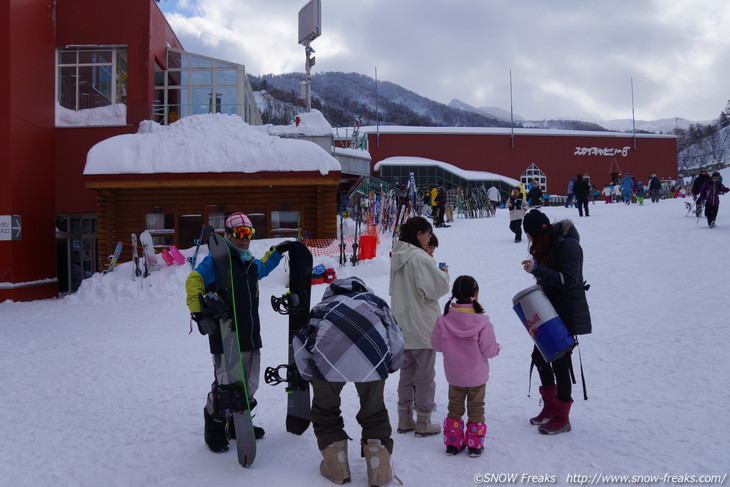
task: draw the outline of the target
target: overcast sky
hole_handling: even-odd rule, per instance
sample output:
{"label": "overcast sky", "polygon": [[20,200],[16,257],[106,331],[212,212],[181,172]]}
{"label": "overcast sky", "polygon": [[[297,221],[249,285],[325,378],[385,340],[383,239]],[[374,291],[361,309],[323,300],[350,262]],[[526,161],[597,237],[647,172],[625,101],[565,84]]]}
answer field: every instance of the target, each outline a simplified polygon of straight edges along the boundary
{"label": "overcast sky", "polygon": [[[680,117],[701,122],[717,118],[730,98],[730,0],[322,0],[322,36],[312,42],[317,62],[311,73],[332,71],[355,72],[374,77],[376,66],[379,80],[392,82],[445,105],[455,98],[476,107],[510,108],[510,73],[511,69],[514,112],[528,119],[567,118],[602,120],[632,117],[631,81],[632,77],[636,120],[649,120]],[[186,50],[246,65],[247,72],[254,75],[304,72],[305,49],[298,44],[298,12],[309,0],[162,0],[159,4]]]}

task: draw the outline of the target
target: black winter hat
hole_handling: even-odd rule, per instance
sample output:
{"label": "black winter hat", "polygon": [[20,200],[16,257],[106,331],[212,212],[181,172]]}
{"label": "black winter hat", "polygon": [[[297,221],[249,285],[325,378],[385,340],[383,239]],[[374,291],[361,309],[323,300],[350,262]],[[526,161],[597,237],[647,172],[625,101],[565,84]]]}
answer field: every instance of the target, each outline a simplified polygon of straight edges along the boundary
{"label": "black winter hat", "polygon": [[550,227],[550,222],[547,216],[535,208],[528,213],[525,216],[523,220],[523,227],[525,232],[529,234],[534,235],[547,231]]}

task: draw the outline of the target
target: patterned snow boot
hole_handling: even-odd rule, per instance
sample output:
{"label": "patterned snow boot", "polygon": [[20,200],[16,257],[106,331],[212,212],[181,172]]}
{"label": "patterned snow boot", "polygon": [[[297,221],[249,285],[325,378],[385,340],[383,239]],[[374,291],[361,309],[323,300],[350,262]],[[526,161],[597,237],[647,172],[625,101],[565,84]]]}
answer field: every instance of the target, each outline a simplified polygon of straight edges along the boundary
{"label": "patterned snow boot", "polygon": [[410,432],[416,430],[416,424],[413,418],[413,411],[412,406],[398,405],[398,423],[397,432],[401,434]]}
{"label": "patterned snow boot", "polygon": [[462,419],[452,419],[447,417],[444,421],[443,426],[443,433],[444,443],[446,446],[446,454],[450,456],[456,455],[465,448],[464,431],[464,423]]}
{"label": "patterned snow boot", "polygon": [[347,440],[341,440],[331,444],[321,451],[323,458],[320,467],[320,473],[326,478],[337,484],[342,484],[350,482],[350,470],[348,461],[347,444]]}
{"label": "patterned snow boot", "polygon": [[416,410],[417,416],[415,431],[415,437],[423,437],[435,435],[440,433],[441,429],[439,425],[431,423],[431,413],[422,413]]}
{"label": "patterned snow boot", "polygon": [[552,435],[571,431],[571,426],[569,420],[569,412],[573,402],[572,398],[568,403],[556,398],[555,406],[556,408],[556,414],[546,423],[538,427],[538,431],[543,434]]}
{"label": "patterned snow boot", "polygon": [[368,439],[366,444],[363,444],[363,454],[365,458],[367,466],[368,481],[368,485],[372,487],[382,487],[387,485],[393,478],[393,474],[389,452],[379,439]]}
{"label": "patterned snow boot", "polygon": [[484,449],[484,441],[487,431],[487,427],[485,423],[473,423],[469,422],[466,426],[465,442],[469,452],[469,457],[479,457]]}
{"label": "patterned snow boot", "polygon": [[555,384],[550,386],[540,386],[539,390],[542,397],[543,408],[539,415],[530,419],[530,423],[534,425],[540,425],[546,423],[554,416],[557,411],[555,405],[557,398],[557,388]]}
{"label": "patterned snow boot", "polygon": [[212,452],[219,453],[228,451],[229,447],[229,443],[226,431],[226,421],[214,417],[209,415],[206,408],[204,406],[204,438],[207,445]]}

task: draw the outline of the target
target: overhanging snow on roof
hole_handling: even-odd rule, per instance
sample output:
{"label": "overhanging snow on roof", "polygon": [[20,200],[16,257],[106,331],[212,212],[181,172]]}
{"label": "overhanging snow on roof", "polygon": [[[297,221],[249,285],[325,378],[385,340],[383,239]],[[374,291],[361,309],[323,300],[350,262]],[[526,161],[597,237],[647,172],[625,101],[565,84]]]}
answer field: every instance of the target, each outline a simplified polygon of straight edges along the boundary
{"label": "overhanging snow on roof", "polygon": [[498,174],[484,171],[477,171],[465,170],[448,163],[420,157],[402,156],[394,156],[382,160],[375,164],[374,170],[379,171],[381,167],[387,166],[391,167],[395,166],[399,167],[406,166],[435,166],[441,169],[467,181],[501,181],[511,186],[515,186],[521,183],[512,178]]}

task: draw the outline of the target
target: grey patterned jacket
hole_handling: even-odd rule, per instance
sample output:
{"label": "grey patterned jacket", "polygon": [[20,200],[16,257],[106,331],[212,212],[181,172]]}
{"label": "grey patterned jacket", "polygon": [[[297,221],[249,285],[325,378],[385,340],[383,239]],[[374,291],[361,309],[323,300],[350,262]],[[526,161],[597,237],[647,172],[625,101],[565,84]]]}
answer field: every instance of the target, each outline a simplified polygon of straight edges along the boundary
{"label": "grey patterned jacket", "polygon": [[292,341],[297,368],[305,380],[319,379],[334,382],[369,382],[383,379],[400,368],[403,362],[404,341],[402,332],[385,301],[377,296],[357,276],[333,281],[324,293],[322,301],[312,309],[308,325],[297,334]]}

